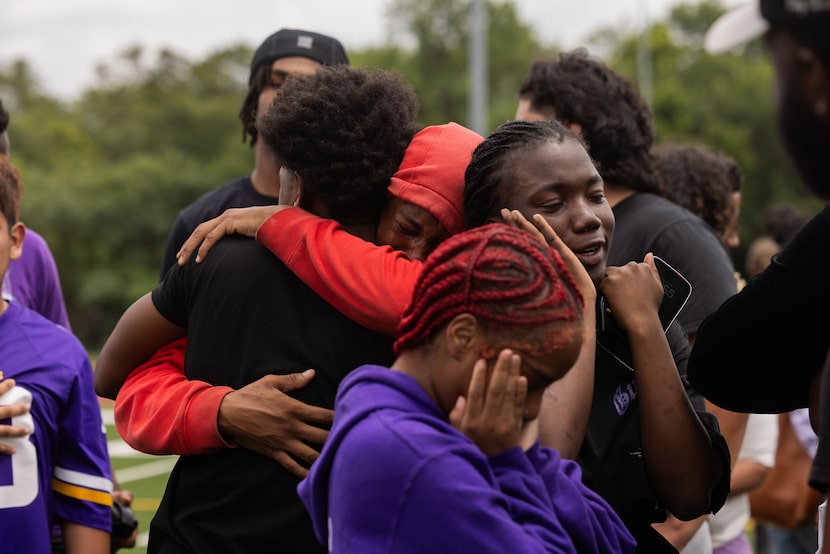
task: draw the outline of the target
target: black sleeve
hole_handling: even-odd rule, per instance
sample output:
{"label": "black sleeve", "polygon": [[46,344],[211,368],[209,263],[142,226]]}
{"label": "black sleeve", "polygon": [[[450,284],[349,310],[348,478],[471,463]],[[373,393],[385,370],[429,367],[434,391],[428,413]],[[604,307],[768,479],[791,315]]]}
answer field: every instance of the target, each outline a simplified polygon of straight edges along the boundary
{"label": "black sleeve", "polygon": [[688,336],[676,322],[667,330],[667,337],[687,396],[698,418],[703,425],[722,466],[721,476],[714,488],[710,498],[709,511],[713,513],[720,509],[725,502],[730,491],[731,469],[731,458],[726,441],[721,433],[717,418],[706,409],[704,397],[690,384],[686,374],[691,347],[689,345]]}
{"label": "black sleeve", "polygon": [[188,327],[187,277],[190,271],[190,267],[194,265],[195,261],[191,260],[185,267],[173,265],[160,283],[151,291],[151,297],[154,305],[161,315],[174,324],[184,328]]}
{"label": "black sleeve", "polygon": [[822,381],[820,394],[819,441],[809,480],[809,484],[820,492],[825,493],[830,489],[830,431],[830,386],[830,350],[827,356],[822,373]]}
{"label": "black sleeve", "polygon": [[736,412],[781,413],[807,406],[808,392],[814,377],[822,367],[830,345],[830,338],[824,314],[830,309],[830,288],[827,276],[830,272],[830,256],[826,253],[830,232],[830,207],[826,209],[808,223],[762,273],[753,277],[740,292],[728,300],[700,326],[690,359],[688,372],[691,383],[708,399],[720,407]]}
{"label": "black sleeve", "polygon": [[170,268],[177,264],[176,255],[182,245],[189,236],[192,230],[188,230],[188,225],[183,221],[181,213],[174,223],[170,231],[163,256],[159,278],[159,282],[163,281]]}

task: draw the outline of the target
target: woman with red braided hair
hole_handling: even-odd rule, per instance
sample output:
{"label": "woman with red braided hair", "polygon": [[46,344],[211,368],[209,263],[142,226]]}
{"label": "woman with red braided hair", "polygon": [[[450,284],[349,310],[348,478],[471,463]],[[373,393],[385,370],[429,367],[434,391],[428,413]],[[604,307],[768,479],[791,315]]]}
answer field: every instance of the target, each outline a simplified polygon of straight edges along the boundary
{"label": "woman with red braided hair", "polygon": [[567,373],[581,351],[583,302],[581,293],[559,254],[530,234],[503,224],[491,224],[450,237],[427,258],[398,331],[395,361],[390,368],[369,365],[356,369],[341,383],[334,407],[337,416],[321,454],[298,490],[310,513],[318,539],[329,546],[329,551],[416,553],[593,552],[632,552],[634,541],[612,508],[581,482],[579,466],[537,443],[538,430],[530,423],[537,416],[544,388]]}

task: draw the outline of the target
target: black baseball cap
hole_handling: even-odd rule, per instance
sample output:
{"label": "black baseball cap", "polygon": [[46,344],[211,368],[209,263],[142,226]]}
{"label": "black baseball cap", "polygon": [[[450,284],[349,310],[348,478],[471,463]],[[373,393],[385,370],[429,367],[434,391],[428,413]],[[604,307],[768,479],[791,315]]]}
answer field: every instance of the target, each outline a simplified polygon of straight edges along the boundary
{"label": "black baseball cap", "polygon": [[738,7],[726,13],[713,23],[706,35],[704,43],[705,49],[711,53],[722,53],[739,47],[756,38],[760,37],[773,26],[785,26],[810,22],[816,25],[827,24],[830,29],[830,0],[755,0],[754,2]]}
{"label": "black baseball cap", "polygon": [[324,65],[348,65],[349,61],[344,48],[340,41],[332,37],[315,32],[293,29],[281,29],[267,38],[256,50],[252,59],[249,80],[250,82],[260,65],[266,63],[271,63],[275,60],[281,58],[295,56],[305,57],[319,62]]}

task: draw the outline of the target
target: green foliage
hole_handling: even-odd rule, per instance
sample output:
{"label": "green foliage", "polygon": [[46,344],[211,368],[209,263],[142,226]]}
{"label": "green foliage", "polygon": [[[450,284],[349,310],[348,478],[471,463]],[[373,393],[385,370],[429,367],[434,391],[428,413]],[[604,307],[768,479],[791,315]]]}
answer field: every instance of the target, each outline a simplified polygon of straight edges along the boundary
{"label": "green foliage", "polygon": [[252,169],[254,153],[243,142],[237,114],[244,96],[251,50],[240,46],[216,52],[203,61],[192,64],[171,53],[162,51],[156,64],[145,70],[138,47],[121,53],[115,63],[120,72],[101,67],[100,82],[68,107],[32,92],[38,89],[21,76],[29,75],[22,62],[15,65],[17,78],[0,79],[0,98],[10,98],[12,159],[22,172],[25,190],[21,219],[47,239],[57,262],[74,331],[92,351],[100,348],[118,318],[131,302],[151,289],[156,283],[167,232],[180,209],[202,194]]}
{"label": "green foliage", "polygon": [[[656,23],[647,31],[653,74],[652,105],[658,142],[679,142],[703,145],[735,158],[743,170],[745,181],[743,190],[740,229],[743,245],[734,254],[736,267],[743,267],[744,248],[760,233],[765,207],[781,201],[789,201],[815,212],[816,203],[805,197],[798,178],[783,148],[778,134],[772,97],[773,73],[766,55],[757,43],[752,45],[741,54],[711,55],[702,50],[704,32],[724,10],[719,3],[710,1],[675,6],[666,21]],[[608,61],[617,70],[635,80],[637,76],[637,52],[640,36],[631,34],[620,41]]]}
{"label": "green foliage", "polygon": [[[378,49],[372,52],[367,60],[380,67],[396,68],[412,83],[420,102],[420,120],[424,125],[437,124],[453,121],[468,125],[469,54],[468,43],[470,39],[469,17],[470,1],[463,0],[394,0],[390,12],[391,26],[398,28],[405,44],[415,44],[408,49],[402,46]],[[524,77],[534,57],[550,51],[539,44],[528,25],[519,21],[514,4],[510,2],[487,2],[487,19],[489,23],[487,42],[489,66],[489,120],[491,129],[515,115],[518,85]],[[359,56],[352,56],[358,64],[365,60]]]}
{"label": "green foliage", "polygon": [[[25,60],[0,60],[0,97],[11,112],[12,161],[22,170],[25,189],[22,219],[46,238],[56,256],[74,329],[90,350],[98,350],[124,309],[155,285],[167,233],[178,211],[201,194],[251,170],[254,154],[241,140],[241,127],[237,115],[245,93],[251,47],[233,44],[194,62],[167,50],[150,60],[140,45],[134,45],[97,68],[98,80],[76,100],[67,103],[46,95]],[[642,37],[637,30],[618,27],[598,30],[591,41],[592,50],[620,72],[635,80],[646,43],[652,72],[651,95],[658,141],[684,141],[707,145],[737,158],[745,173],[741,230],[746,245],[759,231],[764,209],[783,199],[815,212],[820,203],[805,195],[779,142],[772,103],[772,70],[760,43],[752,44],[740,55],[709,56],[701,48],[704,31],[724,9],[719,2],[708,0],[676,6],[665,20],[655,22]],[[420,100],[420,120],[424,125],[455,121],[468,124],[469,0],[390,0],[389,35],[397,38],[382,46],[349,53],[354,65],[396,70],[411,82]],[[527,23],[519,20],[512,1],[487,1],[489,122],[491,129],[514,116],[517,91],[534,58],[553,54],[558,46],[540,43]]]}

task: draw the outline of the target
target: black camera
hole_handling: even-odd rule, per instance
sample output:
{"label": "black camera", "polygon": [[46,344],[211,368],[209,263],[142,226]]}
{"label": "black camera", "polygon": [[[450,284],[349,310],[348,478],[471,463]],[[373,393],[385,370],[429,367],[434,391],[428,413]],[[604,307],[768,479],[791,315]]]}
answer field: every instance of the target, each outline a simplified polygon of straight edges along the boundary
{"label": "black camera", "polygon": [[137,520],[133,511],[130,507],[124,505],[117,501],[113,501],[112,508],[112,536],[121,539],[127,539],[132,535],[138,524]]}

